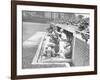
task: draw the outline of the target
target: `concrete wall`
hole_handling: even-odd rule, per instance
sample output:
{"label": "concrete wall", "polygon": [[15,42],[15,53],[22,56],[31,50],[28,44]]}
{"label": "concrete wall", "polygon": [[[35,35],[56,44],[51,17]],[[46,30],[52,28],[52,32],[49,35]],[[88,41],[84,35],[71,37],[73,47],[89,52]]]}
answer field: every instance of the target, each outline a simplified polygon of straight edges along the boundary
{"label": "concrete wall", "polygon": [[75,38],[75,43],[73,55],[73,64],[76,66],[85,66],[89,65],[89,48],[88,44],[81,40],[77,38]]}

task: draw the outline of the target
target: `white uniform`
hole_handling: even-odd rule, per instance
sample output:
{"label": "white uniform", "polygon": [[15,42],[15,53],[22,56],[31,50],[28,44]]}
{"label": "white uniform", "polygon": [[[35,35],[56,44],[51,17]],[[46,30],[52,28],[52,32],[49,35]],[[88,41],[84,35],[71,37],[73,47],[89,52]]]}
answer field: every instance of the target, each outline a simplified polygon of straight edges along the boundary
{"label": "white uniform", "polygon": [[66,44],[64,40],[68,39],[67,38],[65,34],[63,33],[61,33],[61,38],[59,44],[59,51],[60,57],[61,55],[64,59],[64,53],[65,49],[63,48],[67,45]]}
{"label": "white uniform", "polygon": [[54,45],[54,44],[50,42],[51,37],[50,36],[46,36],[45,39],[44,44],[44,48],[43,52],[45,53],[45,48],[49,46],[47,45]]}

